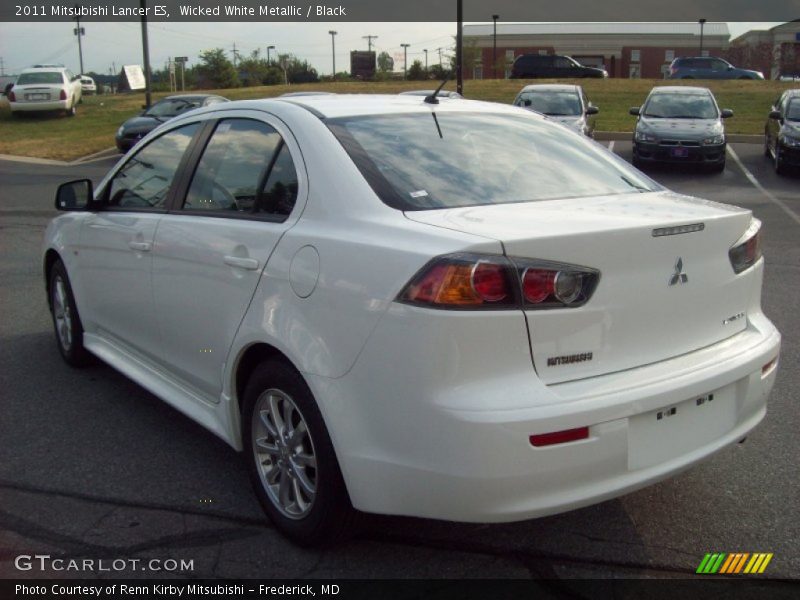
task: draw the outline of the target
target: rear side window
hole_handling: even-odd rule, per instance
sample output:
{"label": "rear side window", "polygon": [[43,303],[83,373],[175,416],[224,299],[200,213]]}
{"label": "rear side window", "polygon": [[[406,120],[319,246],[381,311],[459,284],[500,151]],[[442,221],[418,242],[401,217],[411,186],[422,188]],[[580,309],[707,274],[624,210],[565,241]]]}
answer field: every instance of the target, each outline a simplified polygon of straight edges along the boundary
{"label": "rear side window", "polygon": [[171,131],[155,139],[129,159],[114,176],[109,185],[107,207],[141,210],[163,210],[174,178],[184,153],[200,125],[195,123]]}
{"label": "rear side window", "polygon": [[296,170],[289,151],[279,133],[268,124],[250,119],[228,119],[219,122],[204,151],[192,180],[183,208],[188,211],[201,211],[222,216],[266,216],[285,217],[289,215],[296,201],[298,187]]}

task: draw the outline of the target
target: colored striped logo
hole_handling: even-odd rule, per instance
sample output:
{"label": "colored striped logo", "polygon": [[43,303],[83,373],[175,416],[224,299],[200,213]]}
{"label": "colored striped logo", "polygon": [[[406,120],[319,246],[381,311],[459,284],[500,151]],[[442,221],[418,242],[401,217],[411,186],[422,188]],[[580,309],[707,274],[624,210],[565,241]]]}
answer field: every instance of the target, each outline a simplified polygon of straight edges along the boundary
{"label": "colored striped logo", "polygon": [[764,573],[773,556],[773,553],[706,553],[696,571],[699,574],[760,574]]}

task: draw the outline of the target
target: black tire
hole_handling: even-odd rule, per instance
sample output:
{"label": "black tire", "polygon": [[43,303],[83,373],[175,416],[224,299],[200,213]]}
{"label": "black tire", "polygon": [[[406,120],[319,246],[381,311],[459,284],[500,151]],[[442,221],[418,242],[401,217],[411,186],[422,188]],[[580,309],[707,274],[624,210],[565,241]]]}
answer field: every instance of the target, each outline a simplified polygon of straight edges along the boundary
{"label": "black tire", "polygon": [[65,115],[68,117],[73,117],[75,116],[77,111],[76,108],[74,101],[72,105],[69,109],[65,109]]}
{"label": "black tire", "polygon": [[632,158],[632,165],[636,168],[640,170],[644,169],[644,165],[642,161],[634,154]]}
{"label": "black tire", "polygon": [[65,267],[61,260],[57,260],[51,268],[48,292],[49,296],[49,302],[56,340],[58,348],[65,362],[74,367],[82,367],[92,363],[92,356],[85,348],[83,344],[83,328]]}
{"label": "black tire", "polygon": [[720,173],[724,172],[726,164],[726,161],[723,160],[722,162],[713,164],[710,168],[709,166],[709,172],[714,173]]}
{"label": "black tire", "polygon": [[[245,459],[255,493],[263,509],[277,529],[297,544],[304,546],[325,545],[346,538],[355,533],[357,513],[352,507],[330,437],[320,412],[309,388],[298,372],[285,362],[278,360],[267,360],[258,366],[249,379],[243,397],[242,433]],[[279,430],[273,417],[261,415],[270,404],[271,397],[285,403],[287,397],[297,410],[290,414],[292,432],[284,437],[281,433],[271,435],[265,423],[270,422],[274,430]],[[313,484],[315,494],[308,504],[309,496],[298,489],[300,480]],[[261,440],[261,448],[270,450],[257,454],[253,440]],[[306,434],[294,435],[304,422]],[[287,487],[285,503],[281,499],[284,483]],[[291,500],[290,496],[294,496],[294,504],[280,507]],[[316,459],[311,468],[308,455]],[[299,437],[300,445],[289,443]],[[278,470],[271,485],[268,480]],[[278,410],[282,422],[285,412]],[[303,466],[296,460],[305,457]],[[283,443],[272,441],[281,436]],[[295,515],[286,516],[294,509]]]}
{"label": "black tire", "polygon": [[774,154],[774,169],[776,174],[781,175],[786,175],[787,169],[781,157],[780,152],[780,144],[776,141],[775,149]]}

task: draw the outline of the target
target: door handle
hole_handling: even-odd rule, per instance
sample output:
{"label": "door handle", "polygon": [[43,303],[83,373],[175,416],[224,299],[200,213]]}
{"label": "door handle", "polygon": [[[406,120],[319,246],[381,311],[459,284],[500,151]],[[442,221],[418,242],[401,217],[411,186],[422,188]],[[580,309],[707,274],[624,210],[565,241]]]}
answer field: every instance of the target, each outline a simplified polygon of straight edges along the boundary
{"label": "door handle", "polygon": [[224,260],[225,264],[234,267],[249,270],[254,270],[258,269],[259,263],[256,259],[251,258],[247,258],[225,255]]}
{"label": "door handle", "polygon": [[150,251],[152,246],[150,242],[140,242],[132,241],[127,245],[133,250],[144,252]]}

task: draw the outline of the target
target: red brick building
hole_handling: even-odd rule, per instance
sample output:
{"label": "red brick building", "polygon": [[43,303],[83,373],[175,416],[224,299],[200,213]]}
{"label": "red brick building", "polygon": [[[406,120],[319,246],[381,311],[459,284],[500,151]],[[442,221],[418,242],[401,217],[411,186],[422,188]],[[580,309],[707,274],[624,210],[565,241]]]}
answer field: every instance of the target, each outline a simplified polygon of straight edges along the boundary
{"label": "red brick building", "polygon": [[[665,78],[670,62],[677,56],[700,56],[700,24],[696,23],[545,23],[535,24],[513,23],[497,25],[496,46],[496,61],[493,60],[493,24],[464,25],[464,64],[463,75],[465,79],[483,79],[508,77],[513,59],[522,54],[554,54],[570,56],[584,65],[604,67],[611,77],[636,78]],[[703,30],[703,55],[726,57],[730,36],[727,23],[705,23]]]}

